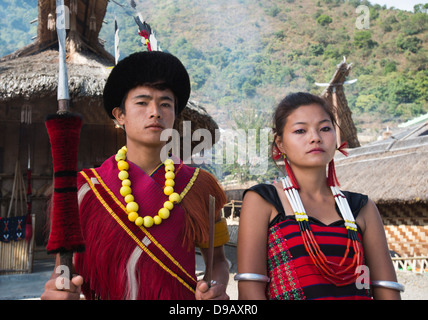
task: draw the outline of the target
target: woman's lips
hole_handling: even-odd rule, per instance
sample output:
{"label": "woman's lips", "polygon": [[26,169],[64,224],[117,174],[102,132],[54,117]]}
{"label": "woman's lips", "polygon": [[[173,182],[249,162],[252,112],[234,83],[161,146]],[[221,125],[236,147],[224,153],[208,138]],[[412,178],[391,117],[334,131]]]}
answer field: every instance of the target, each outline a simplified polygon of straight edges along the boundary
{"label": "woman's lips", "polygon": [[324,153],[325,151],[324,149],[320,148],[313,148],[315,149],[311,149],[308,153]]}

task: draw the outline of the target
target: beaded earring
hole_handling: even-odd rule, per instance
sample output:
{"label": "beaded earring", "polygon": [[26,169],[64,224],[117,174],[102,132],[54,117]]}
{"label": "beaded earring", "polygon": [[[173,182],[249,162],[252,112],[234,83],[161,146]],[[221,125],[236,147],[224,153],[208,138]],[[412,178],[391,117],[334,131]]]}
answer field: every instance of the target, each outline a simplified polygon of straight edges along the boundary
{"label": "beaded earring", "polygon": [[286,171],[289,178],[293,186],[296,190],[300,190],[300,187],[298,183],[296,178],[295,177],[291,167],[289,163],[285,154],[284,155],[284,162]]}
{"label": "beaded earring", "polygon": [[272,147],[272,159],[275,160],[275,161],[280,159],[282,155],[283,157],[284,155],[284,161],[285,167],[287,174],[292,182],[294,187],[298,190],[300,190],[300,186],[299,186],[291,168],[289,164],[285,153],[281,152],[279,148],[278,148],[276,144],[275,143]]}
{"label": "beaded earring", "polygon": [[[336,186],[340,186],[336,174],[334,162],[334,159],[333,159],[329,162],[328,167],[328,171],[327,180],[328,186],[332,187]],[[347,146],[347,142],[345,142],[341,144],[341,145],[337,150],[346,156],[348,156],[348,152],[344,150]]]}

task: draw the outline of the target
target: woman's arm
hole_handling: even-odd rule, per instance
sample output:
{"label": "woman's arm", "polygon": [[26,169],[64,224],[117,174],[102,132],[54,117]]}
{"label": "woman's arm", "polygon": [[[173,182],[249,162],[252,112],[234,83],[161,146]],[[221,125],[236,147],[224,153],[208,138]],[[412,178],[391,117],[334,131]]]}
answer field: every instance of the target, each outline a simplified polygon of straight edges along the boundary
{"label": "woman's arm", "polygon": [[[369,269],[370,277],[370,281],[376,281],[383,280],[396,282],[397,280],[396,275],[389,252],[384,227],[378,210],[375,204],[370,199],[366,206],[361,211],[357,219],[358,222],[363,231],[363,245],[365,253],[366,263]],[[378,287],[372,287],[373,297],[378,300],[383,299],[401,299],[399,291]]]}
{"label": "woman's arm", "polygon": [[[267,242],[268,228],[270,217],[274,208],[259,195],[256,192],[248,191],[244,198],[240,215],[237,248],[237,259],[238,273],[254,273],[263,275],[267,275]],[[266,300],[266,283],[253,281],[241,281],[238,283],[239,299],[246,300]]]}

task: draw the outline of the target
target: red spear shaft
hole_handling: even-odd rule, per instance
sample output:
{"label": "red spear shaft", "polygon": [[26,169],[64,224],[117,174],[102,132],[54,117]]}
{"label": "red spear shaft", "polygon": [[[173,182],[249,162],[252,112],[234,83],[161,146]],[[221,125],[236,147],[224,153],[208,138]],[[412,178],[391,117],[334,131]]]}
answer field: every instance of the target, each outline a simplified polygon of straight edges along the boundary
{"label": "red spear shaft", "polygon": [[77,191],[77,162],[78,146],[82,121],[80,116],[69,112],[69,100],[66,61],[65,51],[66,25],[65,9],[63,0],[56,0],[57,12],[57,28],[59,48],[58,105],[58,113],[48,116],[45,122],[50,139],[52,151],[54,178],[54,187],[52,213],[51,230],[47,247],[48,253],[60,253],[61,259],[61,264],[68,267],[70,278],[72,273],[72,262],[73,252],[82,251],[84,248],[84,242],[81,230],[78,210]]}

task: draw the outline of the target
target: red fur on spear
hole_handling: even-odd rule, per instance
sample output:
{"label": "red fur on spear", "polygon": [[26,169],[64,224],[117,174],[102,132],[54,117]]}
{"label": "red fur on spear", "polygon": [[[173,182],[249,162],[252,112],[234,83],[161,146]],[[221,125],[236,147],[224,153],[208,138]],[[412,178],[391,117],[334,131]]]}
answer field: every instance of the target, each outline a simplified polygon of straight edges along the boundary
{"label": "red fur on spear", "polygon": [[53,161],[54,177],[54,187],[51,230],[47,248],[48,253],[58,253],[81,251],[84,247],[83,237],[81,231],[78,211],[77,190],[77,155],[80,132],[82,121],[80,117],[74,114],[68,113],[63,114],[49,115],[45,123],[47,128],[51,143]]}
{"label": "red fur on spear", "polygon": [[[69,99],[67,75],[65,55],[65,38],[66,34],[65,25],[57,25],[59,49],[59,67],[58,90],[58,110],[57,114],[48,116],[45,124],[50,138],[52,151],[54,175],[54,189],[52,211],[51,231],[47,247],[48,253],[61,253],[61,264],[67,265],[72,271],[72,256],[73,252],[84,250],[84,242],[81,230],[78,210],[77,193],[77,160],[78,146],[82,121],[80,116],[69,112]],[[57,0],[57,21],[64,22],[64,1],[62,0]]]}

